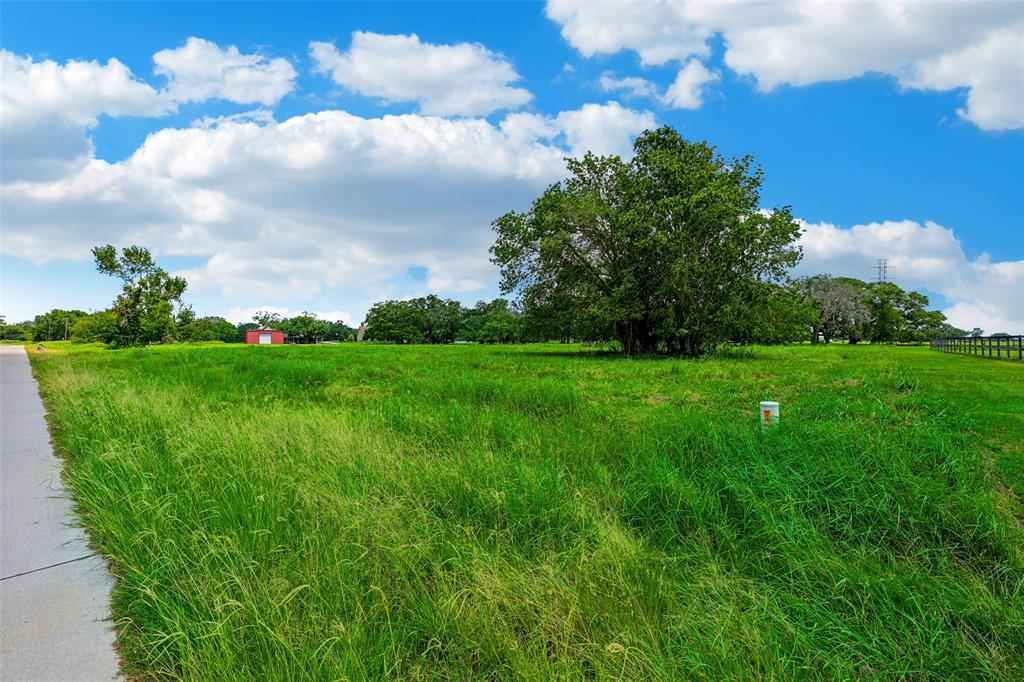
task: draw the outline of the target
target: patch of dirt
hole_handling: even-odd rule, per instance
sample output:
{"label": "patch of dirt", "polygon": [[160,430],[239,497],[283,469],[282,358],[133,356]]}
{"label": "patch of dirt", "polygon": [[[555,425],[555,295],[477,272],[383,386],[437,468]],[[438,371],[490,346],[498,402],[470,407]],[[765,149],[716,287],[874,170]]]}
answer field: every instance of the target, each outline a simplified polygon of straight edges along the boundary
{"label": "patch of dirt", "polygon": [[653,395],[648,398],[648,402],[655,403],[664,403],[669,401],[669,397],[664,395]]}

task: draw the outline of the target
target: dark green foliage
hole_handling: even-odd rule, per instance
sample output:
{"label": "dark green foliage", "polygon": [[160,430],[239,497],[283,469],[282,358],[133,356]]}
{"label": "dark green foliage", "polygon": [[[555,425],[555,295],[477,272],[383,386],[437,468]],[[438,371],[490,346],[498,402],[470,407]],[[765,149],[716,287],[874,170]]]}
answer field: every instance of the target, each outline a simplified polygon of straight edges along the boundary
{"label": "dark green foliage", "polygon": [[441,299],[435,295],[401,301],[388,301],[375,304],[367,314],[366,319],[367,329],[366,340],[400,343],[449,343],[455,340],[462,322],[463,311],[460,302],[448,299]]}
{"label": "dark green foliage", "polygon": [[238,331],[239,337],[244,340],[246,331],[257,330],[263,328],[257,323],[251,322],[236,324],[236,330]]}
{"label": "dark green foliage", "polygon": [[356,330],[348,325],[344,321],[339,320],[329,323],[329,328],[324,340],[335,341],[339,341],[348,342],[355,341],[356,335]]}
{"label": "dark green foliage", "polygon": [[465,308],[458,336],[460,340],[484,343],[513,343],[523,340],[523,324],[522,315],[510,308],[509,303],[506,299],[499,298],[489,302],[479,300],[473,308]]}
{"label": "dark green foliage", "polygon": [[71,330],[77,321],[86,316],[86,312],[79,310],[68,310],[55,309],[35,317],[31,329],[31,340],[34,342],[60,340],[68,340],[71,336]]}
{"label": "dark green foliage", "polygon": [[329,323],[318,319],[313,313],[303,312],[302,314],[291,318],[281,320],[277,327],[286,334],[289,342],[296,343],[317,343],[327,338],[331,328]]}
{"label": "dark green foliage", "polygon": [[8,324],[5,317],[0,314],[0,340],[18,341],[30,339],[32,322],[28,321],[16,324]]}
{"label": "dark green foliage", "polygon": [[115,315],[110,309],[89,314],[77,320],[71,331],[71,340],[77,343],[111,343],[117,335],[117,320]]}
{"label": "dark green foliage", "polygon": [[908,292],[893,283],[875,283],[867,286],[866,305],[870,313],[870,320],[866,326],[866,337],[873,342],[908,342],[923,341],[929,339],[929,332],[936,329],[945,322],[945,316],[940,312],[925,309],[929,303],[927,296],[915,291]]}
{"label": "dark green foliage", "polygon": [[763,282],[781,281],[801,256],[793,243],[800,231],[787,206],[764,212],[760,204],[761,171],[749,156],[726,160],[710,144],[686,142],[673,128],[645,132],[635,141],[633,160],[588,155],[581,159],[567,159],[570,178],[548,188],[527,213],[508,213],[492,223],[497,236],[491,259],[501,267],[501,291],[518,295],[525,311],[564,326],[563,337],[578,334],[573,325],[589,331],[610,331],[628,353],[661,351],[686,355],[703,354],[728,337],[737,326],[736,317],[751,314],[750,302],[760,293]]}
{"label": "dark green foliage", "polygon": [[237,327],[221,317],[215,316],[210,316],[191,320],[183,324],[179,322],[177,330],[177,340],[187,342],[220,341],[227,343],[237,343],[242,341],[243,339]]}
{"label": "dark green foliage", "polygon": [[865,340],[877,343],[916,342],[947,336],[963,335],[949,332],[963,332],[945,323],[945,317],[941,312],[927,309],[929,298],[918,292],[904,290],[892,282],[869,283],[853,278],[817,275],[799,280],[793,285],[812,311],[810,327],[812,344],[821,340],[827,343],[836,338],[844,338],[853,343]]}
{"label": "dark green foliage", "polygon": [[756,287],[754,297],[745,304],[746,310],[732,316],[733,324],[727,337],[731,342],[748,344],[753,343],[771,345],[801,341],[806,338],[808,329],[816,318],[815,311],[794,288],[770,282],[762,282]]}
{"label": "dark green foliage", "polygon": [[97,269],[102,273],[119,278],[123,284],[122,292],[116,299],[112,308],[117,324],[116,332],[112,341],[115,345],[129,346],[173,340],[176,326],[174,304],[180,303],[188,283],[181,277],[173,277],[157,265],[147,249],[137,246],[124,247],[119,257],[116,247],[109,245],[92,248]]}

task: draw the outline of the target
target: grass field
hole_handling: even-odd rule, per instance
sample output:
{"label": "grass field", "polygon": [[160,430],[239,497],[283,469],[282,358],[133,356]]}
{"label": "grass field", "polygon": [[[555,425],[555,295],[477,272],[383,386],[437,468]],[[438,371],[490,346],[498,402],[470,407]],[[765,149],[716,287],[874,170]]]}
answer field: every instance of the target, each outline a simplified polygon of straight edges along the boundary
{"label": "grass field", "polygon": [[[125,669],[142,679],[408,679],[965,678],[1021,679],[1024,653],[1024,365],[906,348],[834,345],[739,350],[706,360],[630,359],[567,346],[471,346],[167,347],[115,351],[52,344],[51,352],[31,354],[69,482],[97,547],[112,560],[117,581],[114,606]],[[761,399],[780,400],[783,420],[773,432],[759,434],[756,410]]]}

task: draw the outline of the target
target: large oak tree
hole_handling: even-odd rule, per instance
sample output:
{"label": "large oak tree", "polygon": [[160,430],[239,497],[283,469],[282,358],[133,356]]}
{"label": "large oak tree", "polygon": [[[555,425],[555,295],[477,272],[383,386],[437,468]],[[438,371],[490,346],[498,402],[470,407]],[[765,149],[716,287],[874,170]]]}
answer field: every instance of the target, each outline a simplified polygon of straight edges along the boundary
{"label": "large oak tree", "polygon": [[635,142],[633,160],[591,155],[568,161],[569,178],[548,188],[525,213],[510,212],[492,222],[498,238],[491,250],[493,262],[500,266],[502,292],[517,294],[526,313],[584,325],[586,335],[602,328],[619,339],[627,354],[658,351],[687,355],[701,354],[727,338],[738,316],[756,315],[764,283],[783,279],[802,254],[794,242],[800,231],[787,206],[764,211],[760,204],[762,173],[750,156],[726,160],[709,144],[687,142],[670,126],[643,133]]}

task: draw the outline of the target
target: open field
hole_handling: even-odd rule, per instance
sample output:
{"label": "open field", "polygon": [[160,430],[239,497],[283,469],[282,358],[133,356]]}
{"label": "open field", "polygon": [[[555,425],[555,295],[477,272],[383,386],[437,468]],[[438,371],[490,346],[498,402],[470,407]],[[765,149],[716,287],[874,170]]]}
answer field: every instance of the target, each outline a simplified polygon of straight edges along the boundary
{"label": "open field", "polygon": [[[126,671],[146,679],[441,679],[873,677],[1015,678],[1024,665],[1024,365],[908,348],[857,346],[755,348],[704,360],[632,359],[563,346],[177,346],[115,351],[50,343],[54,350],[31,354],[68,478],[98,548],[112,559],[118,582],[114,606]],[[768,435],[758,433],[756,407],[762,398],[782,401],[782,424]]]}

